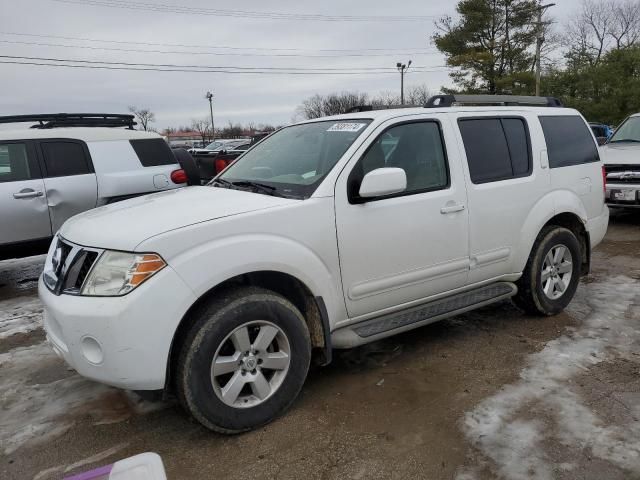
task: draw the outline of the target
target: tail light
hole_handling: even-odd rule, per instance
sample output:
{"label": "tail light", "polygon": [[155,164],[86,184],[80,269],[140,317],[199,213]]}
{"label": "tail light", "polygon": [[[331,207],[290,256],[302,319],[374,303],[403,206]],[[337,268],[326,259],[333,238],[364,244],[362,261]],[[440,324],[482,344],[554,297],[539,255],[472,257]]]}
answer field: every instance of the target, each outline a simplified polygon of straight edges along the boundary
{"label": "tail light", "polygon": [[607,175],[606,170],[604,164],[602,167],[602,172],[603,188],[603,192],[605,195],[606,197],[606,181]]}
{"label": "tail light", "polygon": [[187,177],[186,173],[183,169],[179,169],[171,172],[170,177],[172,182],[176,184],[180,184],[187,183]]}
{"label": "tail light", "polygon": [[220,173],[227,168],[230,162],[230,161],[222,159],[218,159],[216,160],[215,161],[215,168],[216,174]]}

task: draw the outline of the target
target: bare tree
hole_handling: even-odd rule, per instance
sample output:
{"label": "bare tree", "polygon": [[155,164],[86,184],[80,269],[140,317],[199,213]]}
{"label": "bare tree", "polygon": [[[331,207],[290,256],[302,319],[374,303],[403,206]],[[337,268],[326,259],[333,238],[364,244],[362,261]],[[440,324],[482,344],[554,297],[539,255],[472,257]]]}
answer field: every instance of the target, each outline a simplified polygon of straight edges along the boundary
{"label": "bare tree", "polygon": [[[400,97],[397,93],[387,90],[386,90],[379,93],[379,94],[372,98],[371,103],[374,107],[388,107],[401,104]],[[407,103],[411,103],[408,100]]]}
{"label": "bare tree", "polygon": [[199,134],[202,138],[203,144],[207,142],[207,139],[210,139],[212,134],[211,129],[211,125],[210,120],[206,119],[197,120],[193,119],[191,125],[191,129]]}
{"label": "bare tree", "polygon": [[325,96],[317,94],[305,100],[297,109],[297,113],[304,118],[311,119],[332,115],[344,113],[355,106],[365,105],[369,102],[367,93],[353,92],[343,92],[341,93],[335,93]]}
{"label": "bare tree", "polygon": [[130,112],[134,114],[139,123],[141,127],[144,131],[150,131],[150,125],[148,124],[155,122],[155,114],[147,108],[139,109],[135,106],[129,106],[128,108]]}
{"label": "bare tree", "polygon": [[617,2],[613,1],[609,3],[612,14],[612,19],[609,33],[614,40],[616,49],[627,48],[637,45],[640,40],[640,0],[626,0],[621,2]]}
{"label": "bare tree", "polygon": [[426,84],[410,86],[405,94],[408,104],[420,106],[426,105],[427,101],[432,96],[432,92],[429,89]]}

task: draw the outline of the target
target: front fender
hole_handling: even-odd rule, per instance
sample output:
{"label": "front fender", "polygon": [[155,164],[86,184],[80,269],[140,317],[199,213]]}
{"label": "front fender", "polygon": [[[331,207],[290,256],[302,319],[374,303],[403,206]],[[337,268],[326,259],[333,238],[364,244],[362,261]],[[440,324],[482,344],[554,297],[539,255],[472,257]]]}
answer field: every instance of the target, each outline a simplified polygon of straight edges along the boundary
{"label": "front fender", "polygon": [[195,296],[199,298],[212,288],[231,278],[248,273],[263,271],[274,271],[291,275],[307,286],[315,298],[320,296],[324,299],[331,323],[344,314],[344,303],[340,295],[340,283],[339,272],[326,263],[310,248],[289,238],[272,234],[241,234],[222,238],[202,244],[184,251],[169,260],[170,265],[193,291]]}

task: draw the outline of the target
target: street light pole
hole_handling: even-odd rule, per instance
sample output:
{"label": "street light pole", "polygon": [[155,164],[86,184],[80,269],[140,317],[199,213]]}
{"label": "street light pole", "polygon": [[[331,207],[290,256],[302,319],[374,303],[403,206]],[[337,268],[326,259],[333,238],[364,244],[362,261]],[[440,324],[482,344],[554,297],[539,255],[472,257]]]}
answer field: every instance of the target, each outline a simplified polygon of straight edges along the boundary
{"label": "street light pole", "polygon": [[407,64],[404,64],[400,62],[397,63],[397,68],[401,75],[401,105],[405,105],[404,96],[404,76],[409,67],[411,66],[412,62],[410,59]]}
{"label": "street light pole", "polygon": [[536,96],[540,96],[541,92],[541,52],[543,41],[544,43],[542,17],[545,11],[549,8],[556,5],[552,3],[545,5],[539,5],[537,9],[537,22],[536,27],[537,31],[536,52],[536,66],[535,79],[536,83],[535,94]]}
{"label": "street light pole", "polygon": [[213,114],[212,102],[213,98],[213,95],[209,90],[205,96],[209,101],[210,107],[211,128],[212,135],[211,136],[211,140],[214,141],[215,139],[215,132]]}

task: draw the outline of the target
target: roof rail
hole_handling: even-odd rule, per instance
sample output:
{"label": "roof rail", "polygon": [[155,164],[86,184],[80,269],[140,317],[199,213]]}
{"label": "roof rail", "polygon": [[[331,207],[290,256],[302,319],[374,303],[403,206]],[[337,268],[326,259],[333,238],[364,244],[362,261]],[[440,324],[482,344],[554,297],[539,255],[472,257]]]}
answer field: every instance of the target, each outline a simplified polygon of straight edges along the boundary
{"label": "roof rail", "polygon": [[350,113],[355,113],[366,112],[370,111],[391,109],[412,108],[419,108],[419,105],[382,105],[378,106],[370,105],[358,105],[360,106],[355,106],[348,109],[344,112],[345,114]]}
{"label": "roof rail", "polygon": [[137,124],[134,120],[134,115],[128,114],[81,113],[57,113],[55,114],[38,114],[26,115],[0,116],[0,124],[30,122],[39,122],[29,128],[46,129],[60,127],[125,127],[132,129]]}
{"label": "roof rail", "polygon": [[427,102],[424,108],[436,108],[458,106],[524,106],[547,107],[563,107],[562,101],[554,97],[521,96],[503,95],[456,95],[439,95],[431,97]]}

